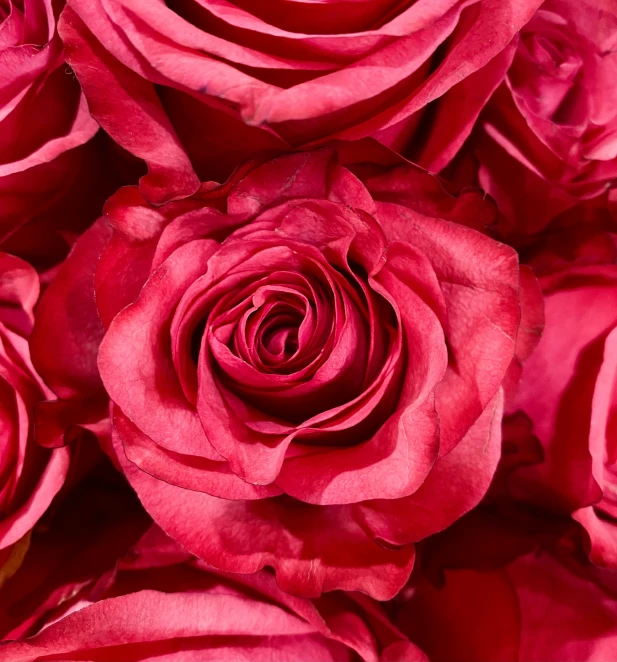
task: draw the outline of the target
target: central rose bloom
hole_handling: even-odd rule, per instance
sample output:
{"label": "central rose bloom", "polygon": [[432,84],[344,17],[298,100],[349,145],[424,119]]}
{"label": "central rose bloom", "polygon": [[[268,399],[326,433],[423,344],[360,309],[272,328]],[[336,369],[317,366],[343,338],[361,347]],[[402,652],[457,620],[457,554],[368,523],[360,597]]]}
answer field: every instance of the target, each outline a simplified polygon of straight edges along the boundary
{"label": "central rose bloom", "polygon": [[[451,198],[437,179],[412,165],[393,168],[358,163],[363,147],[354,146],[354,154],[327,150],[289,155],[262,164],[248,163],[224,185],[204,184],[196,195],[156,208],[147,203],[135,188],[121,189],[106,205],[107,224],[99,223],[80,240],[62,275],[62,281],[82,290],[94,281],[97,307],[106,330],[98,355],[99,372],[112,401],[114,454],[148,511],[171,536],[215,568],[248,573],[271,564],[283,589],[309,596],[333,589],[362,590],[382,600],[393,596],[406,581],[413,563],[413,542],[445,527],[477,504],[487,489],[499,458],[503,383],[511,363],[527,351],[529,334],[518,332],[529,279],[520,280],[516,252],[474,229],[492,221],[494,206],[475,190]],[[79,294],[50,291],[45,309],[60,310]],[[96,325],[83,324],[80,345],[97,346]],[[96,264],[94,279],[85,272]]]}
{"label": "central rose bloom", "polygon": [[[330,498],[334,486],[283,463],[291,442],[307,445],[294,448],[295,464],[314,464],[315,445],[358,445],[370,439],[391,412],[400,396],[401,375],[408,362],[410,375],[401,395],[411,404],[423,397],[443,373],[447,359],[443,333],[434,314],[411,292],[402,306],[379,274],[386,260],[388,245],[381,226],[369,215],[326,200],[299,200],[287,201],[258,216],[252,224],[233,231],[222,244],[210,239],[198,240],[176,258],[179,270],[186,271],[187,261],[200,266],[181,287],[186,288],[171,319],[170,332],[173,364],[184,396],[195,405],[203,431],[216,451],[229,460],[232,471],[248,482],[260,485],[283,479],[288,493],[315,503]],[[408,356],[402,340],[404,326],[415,343]],[[391,441],[398,423],[394,421],[379,434]],[[399,258],[418,259],[415,253],[405,249]],[[434,448],[432,443],[423,462],[431,464]],[[216,223],[221,215],[212,211],[210,221]],[[424,324],[428,333],[420,335],[417,325]]]}

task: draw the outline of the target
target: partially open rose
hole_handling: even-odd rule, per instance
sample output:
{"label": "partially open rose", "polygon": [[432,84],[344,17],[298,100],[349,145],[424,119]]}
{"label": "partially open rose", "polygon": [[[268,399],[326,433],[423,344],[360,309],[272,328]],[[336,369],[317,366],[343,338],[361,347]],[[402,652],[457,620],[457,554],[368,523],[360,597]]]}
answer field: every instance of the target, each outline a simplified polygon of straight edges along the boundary
{"label": "partially open rose", "polygon": [[56,30],[56,22],[62,3],[45,0],[3,0],[0,4],[0,243],[5,250],[46,266],[62,257],[69,245],[62,234],[85,228],[85,222],[94,220],[95,216],[87,216],[92,204],[100,202],[100,175],[98,171],[96,149],[91,140],[99,127],[90,115],[85,97],[64,60],[62,44]]}
{"label": "partially open rose", "polygon": [[534,233],[554,217],[580,200],[598,196],[617,181],[617,100],[614,82],[617,70],[617,6],[613,0],[547,0],[529,23],[523,28],[515,58],[504,83],[497,91],[488,106],[482,121],[484,136],[478,152],[482,166],[480,175],[482,186],[496,198],[512,224],[515,232]]}
{"label": "partially open rose", "polygon": [[546,317],[545,333],[535,353],[525,365],[514,405],[525,413],[533,424],[533,431],[544,447],[545,461],[519,472],[518,497],[550,511],[565,514],[571,513],[587,530],[590,541],[591,560],[617,569],[617,269],[614,264],[580,264],[574,263],[545,274],[540,280],[545,295]]}
{"label": "partially open rose", "polygon": [[[482,107],[502,79],[514,55],[516,32],[530,19],[541,0],[356,0],[329,0],[325,2],[238,0],[172,0],[145,3],[134,0],[70,0],[59,25],[69,61],[82,85],[94,117],[119,144],[148,163],[151,175],[142,182],[144,195],[152,203],[195,192],[200,180],[221,179],[256,149],[310,145],[333,138],[354,139],[373,136],[398,150],[408,148],[413,159],[436,172],[448,162],[468,135]],[[420,125],[425,115],[433,130]]]}
{"label": "partially open rose", "polygon": [[[476,190],[451,198],[437,179],[410,165],[392,169],[365,165],[344,167],[329,149],[247,165],[223,186],[204,185],[195,196],[160,207],[149,206],[134,187],[122,189],[110,200],[105,213],[114,230],[102,222],[84,236],[67,262],[70,298],[50,291],[47,304],[61,322],[74,302],[95,298],[106,332],[97,358],[101,376],[111,398],[115,454],[146,508],[166,532],[216,568],[247,573],[272,564],[283,589],[308,596],[337,588],[364,591],[382,600],[395,594],[408,577],[413,561],[413,542],[445,527],[479,502],[487,488],[499,457],[503,383],[509,366],[528,349],[527,333],[518,334],[522,303],[530,305],[531,278],[520,279],[516,252],[464,224],[481,227],[493,219],[494,207]],[[83,321],[79,334],[81,346],[96,351],[98,328]],[[46,349],[58,365],[75,347],[60,343]],[[39,362],[46,348],[38,342]]]}
{"label": "partially open rose", "polygon": [[62,448],[51,451],[38,447],[33,438],[34,404],[48,396],[48,391],[32,367],[29,356],[28,339],[33,324],[33,308],[39,293],[38,275],[30,265],[11,255],[0,253],[0,587],[15,570],[27,546],[27,538],[32,528],[47,509],[54,497],[63,485],[69,466],[69,449]]}

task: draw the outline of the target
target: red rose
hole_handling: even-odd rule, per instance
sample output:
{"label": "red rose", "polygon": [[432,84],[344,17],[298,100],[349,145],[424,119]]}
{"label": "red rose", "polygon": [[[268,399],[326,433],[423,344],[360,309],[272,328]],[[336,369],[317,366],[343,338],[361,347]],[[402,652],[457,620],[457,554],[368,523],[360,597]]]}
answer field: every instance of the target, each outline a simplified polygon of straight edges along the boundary
{"label": "red rose", "polygon": [[517,232],[535,233],[554,217],[579,201],[600,195],[617,180],[617,102],[615,79],[617,68],[617,6],[613,0],[547,0],[533,18],[522,30],[517,52],[504,83],[497,91],[488,106],[482,124],[485,135],[479,150],[481,184],[497,201]]}
{"label": "red rose", "polygon": [[83,229],[85,220],[92,222],[91,209],[93,203],[100,203],[100,182],[102,173],[98,172],[96,148],[91,140],[99,128],[89,112],[87,103],[78,83],[64,61],[62,44],[56,30],[56,19],[59,12],[59,3],[48,0],[13,0],[0,6],[0,240],[4,250],[46,266],[61,258],[66,252],[71,232]]}
{"label": "red rose", "polygon": [[43,514],[64,483],[69,464],[69,451],[65,448],[50,451],[39,447],[34,441],[32,417],[35,403],[47,397],[47,390],[31,365],[28,348],[28,338],[33,324],[33,307],[37,300],[39,292],[38,276],[32,267],[20,259],[5,253],[0,254],[0,586],[13,573],[27,546],[27,538],[33,526]]}
{"label": "red rose", "polygon": [[529,554],[498,570],[479,572],[475,570],[446,571],[444,587],[436,588],[424,580],[409,589],[407,599],[398,616],[397,623],[408,636],[426,652],[431,662],[542,662],[564,660],[603,662],[617,658],[617,593],[596,580],[589,567],[568,563],[569,567],[544,552],[539,556]]}
{"label": "red rose", "polygon": [[43,625],[54,621],[88,596],[92,599],[100,596],[102,586],[106,586],[113,575],[119,559],[133,547],[152,524],[124,477],[112,468],[108,460],[99,454],[99,462],[84,475],[82,480],[69,486],[65,483],[62,498],[57,500],[52,511],[32,531],[25,556],[10,578],[5,575],[0,592],[0,641],[23,639],[39,632]]}
{"label": "red rose", "polygon": [[46,289],[38,306],[30,347],[34,365],[51,391],[47,400],[38,404],[36,410],[36,437],[39,444],[50,448],[61,447],[85,435],[109,436],[109,401],[102,384],[96,364],[96,353],[103,335],[103,329],[93,297],[94,269],[111,232],[108,226],[99,222],[95,224],[82,235],[66,259],[56,270],[52,282]]}
{"label": "red rose", "polygon": [[[134,0],[70,0],[59,27],[70,63],[82,84],[94,117],[119,144],[148,162],[151,174],[142,182],[144,195],[150,202],[162,202],[177,194],[193,194],[199,185],[193,166],[201,180],[225,178],[234,166],[255,150],[313,144],[333,138],[354,139],[372,136],[399,150],[415,136],[409,149],[414,160],[435,171],[447,163],[470,132],[478,113],[501,80],[514,55],[514,37],[540,4],[540,0],[421,0],[403,3],[379,0],[314,2],[279,0],[275,2],[194,0],[145,3]],[[429,105],[433,122],[430,137],[416,129]]]}
{"label": "red rose", "polygon": [[[223,186],[205,185],[192,197],[157,208],[147,204],[135,188],[123,188],[108,203],[105,214],[115,231],[99,223],[78,242],[65,268],[62,287],[46,295],[41,309],[53,310],[62,329],[76,301],[96,301],[106,332],[98,357],[99,370],[112,402],[114,446],[118,461],[147,509],[168,534],[213,566],[227,571],[248,573],[272,564],[283,590],[311,596],[337,588],[361,590],[381,599],[393,596],[410,575],[415,541],[445,527],[477,504],[487,489],[499,457],[503,381],[529,347],[527,328],[517,339],[522,305],[534,306],[532,278],[520,279],[516,252],[464,224],[481,227],[495,216],[492,204],[475,190],[453,199],[439,180],[412,166],[391,169],[358,165],[353,172],[339,163],[331,149],[282,157],[261,165],[249,164]],[[92,375],[99,330],[87,311],[76,335],[70,328],[65,342],[43,344],[42,325],[36,356],[57,369],[74,361],[76,344],[93,352],[82,375]]]}
{"label": "red rose", "polygon": [[323,662],[361,660],[368,662],[404,660],[422,662],[427,658],[393,626],[379,606],[364,596],[338,593],[313,601],[292,597],[277,587],[272,576],[264,571],[251,577],[216,575],[153,527],[118,566],[117,571],[100,579],[95,590],[82,590],[68,603],[62,604],[42,631],[26,640],[7,644],[1,650],[4,658],[16,662],[43,660],[50,656],[65,660],[91,659],[102,660],[169,660],[202,662],[206,660],[277,659]]}
{"label": "red rose", "polygon": [[554,512],[571,513],[586,529],[590,537],[592,561],[617,568],[617,430],[615,426],[617,405],[617,266],[597,264],[579,265],[575,263],[540,278],[545,297],[546,328],[537,350],[524,366],[519,391],[513,406],[525,412],[533,424],[533,433],[544,446],[545,461],[519,473],[517,480],[517,496]]}

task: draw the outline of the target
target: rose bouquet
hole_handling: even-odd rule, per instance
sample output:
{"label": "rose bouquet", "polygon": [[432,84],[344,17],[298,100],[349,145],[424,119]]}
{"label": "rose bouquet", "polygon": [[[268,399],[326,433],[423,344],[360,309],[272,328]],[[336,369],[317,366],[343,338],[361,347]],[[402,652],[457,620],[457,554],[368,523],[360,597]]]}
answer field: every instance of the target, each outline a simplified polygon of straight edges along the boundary
{"label": "rose bouquet", "polygon": [[0,0],[0,584],[0,661],[60,660],[286,660],[392,662],[601,662],[617,659],[617,9],[616,0],[271,0]]}

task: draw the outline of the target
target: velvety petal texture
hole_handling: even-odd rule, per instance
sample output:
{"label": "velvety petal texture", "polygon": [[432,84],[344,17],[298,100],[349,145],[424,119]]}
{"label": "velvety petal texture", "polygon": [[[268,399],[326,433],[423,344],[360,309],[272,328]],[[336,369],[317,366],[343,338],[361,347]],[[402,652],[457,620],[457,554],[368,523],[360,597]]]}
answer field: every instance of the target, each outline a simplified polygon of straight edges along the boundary
{"label": "velvety petal texture", "polygon": [[617,662],[617,0],[0,0],[0,662]]}
{"label": "velvety petal texture", "polygon": [[240,660],[312,660],[316,662],[354,660],[372,662],[402,659],[412,662],[424,662],[428,658],[392,624],[377,604],[361,595],[337,593],[313,601],[289,596],[277,587],[272,576],[264,572],[251,576],[231,576],[212,572],[154,527],[141,540],[118,564],[117,570],[99,583],[98,595],[94,599],[91,587],[82,587],[69,605],[52,615],[38,634],[23,641],[5,644],[1,654],[16,662],[50,659],[79,660],[86,658],[101,660]]}
{"label": "velvety petal texture", "polygon": [[[118,143],[147,162],[150,172],[141,184],[146,198],[154,202],[187,192],[198,185],[194,170],[202,180],[225,177],[238,162],[257,150],[314,145],[335,138],[353,140],[371,136],[436,171],[447,164],[470,133],[484,104],[503,79],[515,53],[515,36],[540,5],[540,0],[451,0],[400,2],[380,0],[309,2],[282,0],[266,4],[254,1],[182,0],[148,3],[131,0],[70,0],[59,25],[69,62],[77,74],[96,120]],[[435,129],[429,138],[420,128],[425,117],[434,118]],[[448,111],[455,104],[459,112]]]}
{"label": "velvety petal texture", "polygon": [[591,561],[617,569],[617,430],[615,426],[617,410],[617,270],[613,264],[581,265],[574,263],[553,273],[548,273],[539,280],[545,295],[546,327],[538,348],[523,368],[521,382],[513,407],[525,413],[533,425],[533,432],[544,448],[544,461],[519,473],[515,496],[551,512],[570,514],[586,529]]}
{"label": "velvety petal texture", "polygon": [[92,141],[98,129],[96,121],[91,117],[86,99],[75,77],[68,72],[56,26],[62,3],[49,0],[11,0],[0,5],[0,244],[3,249],[46,267],[60,260],[67,253],[71,236],[85,228],[94,218],[93,208],[102,202],[106,187],[100,185],[108,178],[102,169],[101,140]]}
{"label": "velvety petal texture", "polygon": [[504,81],[494,94],[481,120],[482,128],[477,150],[481,165],[480,183],[498,202],[508,221],[508,233],[528,235],[539,231],[551,220],[580,201],[602,195],[617,180],[617,118],[615,84],[617,65],[617,5],[611,0],[596,2],[589,0],[546,0],[540,9],[521,31],[516,54]]}
{"label": "velvety petal texture", "polygon": [[112,234],[110,226],[101,219],[82,235],[67,258],[59,267],[52,282],[41,297],[30,342],[33,363],[47,385],[52,391],[46,400],[36,405],[36,437],[39,444],[51,448],[64,446],[83,434],[86,430],[109,437],[108,410],[108,399],[100,378],[96,362],[98,350],[103,334],[103,327],[94,298],[94,272],[100,257]]}
{"label": "velvety petal texture", "polygon": [[[131,483],[148,511],[166,532],[207,563],[222,570],[245,573],[272,566],[282,589],[312,597],[333,589],[359,590],[381,600],[394,596],[411,573],[414,542],[449,525],[481,501],[495,470],[501,447],[502,384],[516,355],[522,304],[536,307],[534,297],[522,297],[517,253],[470,227],[490,220],[495,208],[477,191],[468,191],[462,200],[447,195],[437,179],[415,166],[365,168],[361,163],[371,156],[359,147],[350,152],[321,149],[248,164],[223,186],[203,185],[190,197],[153,208],[136,189],[122,189],[105,208],[114,233],[95,227],[79,241],[71,258],[74,269],[83,258],[95,270],[93,295],[106,328],[98,354],[100,376],[112,402],[112,444],[106,448]],[[66,310],[67,296],[86,287],[72,277],[47,295],[54,311]],[[99,327],[70,324],[64,338],[98,348]]]}

